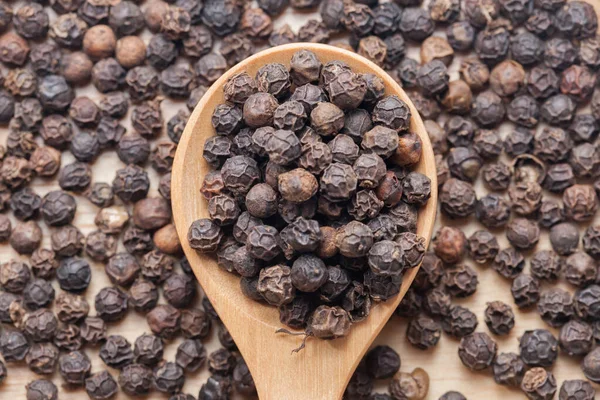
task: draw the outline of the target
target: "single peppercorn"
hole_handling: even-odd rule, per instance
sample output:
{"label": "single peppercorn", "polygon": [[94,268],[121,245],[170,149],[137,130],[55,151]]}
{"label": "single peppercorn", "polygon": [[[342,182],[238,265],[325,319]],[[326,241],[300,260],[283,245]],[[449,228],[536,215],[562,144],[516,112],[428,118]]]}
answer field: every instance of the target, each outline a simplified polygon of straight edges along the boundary
{"label": "single peppercorn", "polygon": [[525,374],[521,384],[521,388],[528,398],[532,400],[548,400],[553,399],[557,389],[556,381],[552,373],[543,368],[537,367],[528,370]]}
{"label": "single peppercorn", "polygon": [[496,357],[492,365],[494,377],[494,380],[499,384],[515,387],[519,387],[522,381],[526,371],[526,366],[518,355],[514,353],[499,353]]}
{"label": "single peppercorn", "polygon": [[492,333],[499,335],[507,335],[514,326],[514,314],[511,308],[508,304],[499,301],[495,301],[487,304],[484,314],[484,319],[486,324]]}
{"label": "single peppercorn", "polygon": [[458,351],[459,357],[464,365],[470,369],[476,371],[484,370],[491,366],[497,351],[497,344],[487,334],[480,332],[476,332],[462,338],[460,342]]}

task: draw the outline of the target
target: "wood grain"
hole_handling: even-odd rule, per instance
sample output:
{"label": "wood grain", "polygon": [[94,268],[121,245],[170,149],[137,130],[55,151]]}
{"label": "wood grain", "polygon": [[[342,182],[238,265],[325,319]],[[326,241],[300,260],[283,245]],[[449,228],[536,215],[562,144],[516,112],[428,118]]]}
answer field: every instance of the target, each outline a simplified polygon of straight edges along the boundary
{"label": "wood grain", "polygon": [[305,43],[282,46],[267,50],[247,59],[230,70],[215,83],[200,102],[191,116],[179,145],[173,169],[172,202],[175,222],[186,255],[199,281],[235,340],[254,377],[260,398],[265,400],[340,399],[345,387],[362,356],[391,315],[415,276],[418,269],[411,270],[405,276],[400,295],[389,301],[375,306],[367,320],[353,326],[348,337],[331,341],[309,339],[306,349],[297,354],[292,354],[291,350],[299,346],[302,337],[274,334],[281,325],[276,308],[258,304],[247,298],[240,292],[239,278],[221,270],[211,256],[200,254],[190,248],[186,237],[188,228],[194,220],[208,216],[207,203],[199,194],[203,177],[212,168],[202,159],[202,149],[205,140],[214,134],[210,118],[216,106],[224,102],[222,86],[234,74],[245,71],[253,76],[264,63],[277,62],[288,66],[293,53],[301,49],[308,49],[316,53],[323,63],[338,59],[350,65],[355,72],[374,73],[384,79],[387,95],[397,95],[409,104],[412,112],[411,131],[418,133],[423,143],[423,156],[415,169],[432,179],[432,195],[427,205],[420,210],[417,233],[429,240],[436,215],[437,188],[434,157],[429,139],[417,111],[399,85],[374,64],[354,53],[331,46]]}

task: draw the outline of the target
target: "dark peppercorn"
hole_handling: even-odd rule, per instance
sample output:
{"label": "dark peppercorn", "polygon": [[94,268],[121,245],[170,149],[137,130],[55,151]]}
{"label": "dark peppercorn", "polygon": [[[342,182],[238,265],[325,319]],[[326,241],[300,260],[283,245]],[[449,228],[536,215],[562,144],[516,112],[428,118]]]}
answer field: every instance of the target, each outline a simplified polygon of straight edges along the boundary
{"label": "dark peppercorn", "polygon": [[464,365],[470,369],[476,371],[484,370],[491,366],[493,361],[496,356],[497,348],[497,344],[487,334],[480,332],[476,332],[462,338],[460,342],[458,351],[459,357]]}
{"label": "dark peppercorn", "polygon": [[105,93],[117,90],[125,83],[126,72],[114,58],[106,58],[97,62],[92,69],[92,82],[98,91]]}
{"label": "dark peppercorn", "polygon": [[452,306],[447,314],[448,315],[443,315],[442,322],[442,327],[445,333],[453,337],[461,338],[474,332],[478,325],[477,317],[473,312],[466,308],[461,306]]}
{"label": "dark peppercorn", "polygon": [[463,218],[475,213],[477,199],[475,191],[470,183],[453,178],[449,178],[442,186],[439,197],[441,205],[441,209],[444,214],[452,218]]}
{"label": "dark peppercorn", "polygon": [[95,373],[85,380],[85,388],[88,395],[91,399],[98,400],[112,398],[118,391],[118,386],[116,381],[108,371],[102,371],[101,372]]}
{"label": "dark peppercorn", "polygon": [[519,387],[522,381],[526,371],[526,366],[518,355],[514,353],[499,353],[492,364],[494,379],[498,384],[515,387]]}
{"label": "dark peppercorn", "polygon": [[375,379],[384,379],[392,377],[399,369],[401,364],[399,355],[389,346],[377,346],[367,352],[366,359],[366,366],[369,374]]}
{"label": "dark peppercorn", "polygon": [[106,338],[106,326],[104,322],[101,318],[95,317],[86,317],[83,321],[81,325],[80,334],[83,341],[92,345],[96,345],[105,340]]}
{"label": "dark peppercorn", "polygon": [[89,358],[85,353],[78,351],[73,351],[69,353],[59,356],[59,371],[64,380],[70,385],[80,386],[85,384],[85,379],[90,375],[91,365]]}
{"label": "dark peppercorn", "polygon": [[407,338],[409,342],[418,349],[425,350],[435,346],[438,342],[441,335],[441,327],[439,323],[424,314],[420,314],[416,318],[412,319],[408,325],[407,332]]}
{"label": "dark peppercorn", "polygon": [[120,374],[118,380],[119,385],[125,394],[135,396],[147,394],[151,390],[152,384],[152,370],[144,365],[138,364],[130,364],[123,369]]}
{"label": "dark peppercorn", "polygon": [[535,330],[527,330],[520,339],[520,352],[522,360],[529,366],[534,366],[549,367],[553,365],[558,355],[558,342],[551,332],[543,329],[537,329]]}
{"label": "dark peppercorn", "polygon": [[514,326],[514,313],[509,305],[499,301],[495,301],[487,304],[484,314],[484,319],[486,324],[491,332],[498,335],[507,335]]}
{"label": "dark peppercorn", "polygon": [[117,335],[112,335],[107,337],[106,341],[100,348],[99,356],[106,365],[112,368],[121,369],[125,366],[133,362],[134,355],[130,344],[123,336]]}
{"label": "dark peppercorn", "polygon": [[58,390],[54,383],[48,380],[44,379],[37,379],[30,382],[26,385],[26,400],[58,400]]}
{"label": "dark peppercorn", "polygon": [[590,185],[576,184],[567,188],[563,193],[563,200],[565,215],[568,219],[578,222],[586,221],[592,218],[596,213],[598,206],[597,196],[593,188]]}
{"label": "dark peppercorn", "polygon": [[133,354],[134,352],[135,362],[151,367],[156,365],[163,358],[163,342],[159,337],[148,334],[143,334],[135,340]]}
{"label": "dark peppercorn", "polygon": [[559,393],[559,400],[575,399],[584,400],[590,400],[594,398],[596,392],[590,383],[584,380],[567,380],[562,383]]}
{"label": "dark peppercorn", "polygon": [[536,304],[540,297],[539,282],[529,274],[519,274],[513,281],[511,287],[511,293],[516,305],[521,309],[526,309]]}
{"label": "dark peppercorn", "polygon": [[530,260],[530,269],[533,276],[538,279],[543,280],[555,281],[559,276],[563,268],[563,259],[551,250],[543,250],[535,253]]}
{"label": "dark peppercorn", "polygon": [[445,270],[443,281],[450,294],[455,297],[467,297],[472,295],[476,290],[479,282],[478,281],[477,273],[470,267],[464,264],[459,264]]}
{"label": "dark peppercorn", "polygon": [[566,352],[569,356],[584,356],[592,350],[593,346],[593,328],[588,323],[576,320],[572,320],[568,322],[561,328],[559,336],[559,342],[561,349]]}
{"label": "dark peppercorn", "polygon": [[573,285],[581,287],[584,287],[594,282],[596,278],[597,268],[593,259],[586,253],[578,251],[569,256],[565,261],[564,275],[566,280]]}
{"label": "dark peppercorn", "polygon": [[124,317],[128,309],[127,296],[124,292],[117,288],[113,287],[106,287],[99,291],[95,298],[95,306],[98,317],[99,317],[108,322],[118,321]]}
{"label": "dark peppercorn", "polygon": [[534,221],[523,218],[515,218],[507,225],[506,234],[509,243],[516,248],[522,250],[526,250],[535,247],[539,239],[540,233],[539,226]]}
{"label": "dark peppercorn", "polygon": [[161,337],[169,339],[175,336],[178,332],[180,328],[181,313],[175,308],[169,305],[158,305],[146,315],[147,322],[152,332]]}

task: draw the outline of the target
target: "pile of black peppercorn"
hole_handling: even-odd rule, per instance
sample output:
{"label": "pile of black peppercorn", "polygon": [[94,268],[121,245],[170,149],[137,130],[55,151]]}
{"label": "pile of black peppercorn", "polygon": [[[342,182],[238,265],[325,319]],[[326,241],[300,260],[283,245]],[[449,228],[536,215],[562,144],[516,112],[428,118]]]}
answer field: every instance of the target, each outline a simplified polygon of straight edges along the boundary
{"label": "pile of black peppercorn", "polygon": [[315,53],[301,49],[291,57],[289,68],[278,63],[264,64],[253,77],[244,72],[233,75],[223,87],[226,102],[215,108],[211,119],[216,135],[206,140],[202,155],[215,170],[205,176],[202,193],[208,203],[209,218],[198,219],[189,227],[188,238],[190,246],[200,252],[215,254],[219,267],[242,277],[242,292],[252,299],[279,307],[281,322],[292,328],[305,330],[308,335],[328,340],[347,335],[352,324],[367,318],[373,304],[390,299],[399,293],[403,274],[421,263],[425,248],[425,239],[416,235],[417,213],[430,197],[431,181],[426,175],[410,170],[421,160],[422,146],[420,138],[411,129],[411,112],[407,104],[395,95],[385,95],[383,79],[374,75],[357,73],[340,60],[322,64]]}
{"label": "pile of black peppercorn", "polygon": [[[600,90],[596,89],[600,64],[600,39],[596,14],[591,5],[580,1],[456,1],[434,0],[428,4],[429,14],[420,19],[445,26],[446,37],[423,35],[420,51],[420,64],[406,56],[392,72],[409,92],[423,118],[436,154],[442,221],[414,283],[396,312],[408,319],[407,340],[420,350],[436,346],[442,332],[460,339],[458,354],[463,364],[473,371],[491,370],[496,383],[521,389],[529,399],[577,399],[595,399],[595,389],[585,380],[565,381],[559,389],[550,369],[559,355],[580,358],[583,375],[592,382],[599,383],[600,369],[598,346],[600,316],[592,310],[600,299],[599,274],[600,225],[596,224],[600,184]],[[479,283],[477,265],[488,267],[510,282],[514,305],[521,310],[536,309],[548,329],[536,329],[520,334],[520,346],[516,353],[499,353],[494,336],[508,335],[516,324],[512,306],[501,301],[489,302],[482,316],[490,334],[479,331],[478,315],[452,300],[474,295]],[[455,52],[471,52],[460,60],[458,79],[450,81],[449,72]],[[466,235],[459,224],[476,220],[479,226]],[[548,249],[540,249],[537,244],[547,236]],[[565,282],[572,290],[552,286],[559,281]],[[465,398],[452,392],[441,398]],[[508,246],[501,245],[500,235],[505,236]]]}
{"label": "pile of black peppercorn", "polygon": [[[181,392],[185,376],[207,364],[211,376],[196,396],[203,400],[227,399],[234,393],[251,396],[255,392],[251,374],[207,299],[198,307],[197,285],[181,251],[170,213],[170,170],[176,148],[191,110],[212,83],[230,67],[264,47],[300,41],[328,42],[357,52],[380,65],[405,88],[425,121],[436,154],[442,222],[476,220],[482,227],[468,236],[455,228],[442,226],[431,252],[426,253],[418,278],[396,313],[409,318],[407,339],[418,348],[433,348],[442,332],[460,339],[459,358],[474,371],[491,367],[496,383],[522,388],[530,399],[594,399],[594,387],[584,380],[564,381],[559,387],[550,369],[557,357],[579,357],[586,378],[600,383],[600,315],[597,310],[600,288],[596,281],[600,251],[600,227],[595,220],[600,190],[599,151],[600,90],[596,89],[600,50],[595,10],[583,1],[541,0],[396,0],[385,2],[374,0],[181,0],[134,2],[126,0],[58,0],[47,3],[0,1],[0,120],[7,138],[0,151],[0,240],[22,255],[0,265],[0,382],[10,383],[10,364],[24,362],[39,378],[26,385],[26,400],[58,399],[57,384],[85,390],[91,399],[107,399],[119,390],[133,396],[155,391],[168,392],[171,400],[193,400],[197,397]],[[347,388],[345,398],[362,400],[421,399],[426,395],[424,371],[399,372],[399,356],[384,346],[371,349]],[[478,331],[477,315],[452,300],[471,296],[477,288],[479,264],[492,267],[490,273],[511,281],[511,292],[517,309],[537,309],[547,328],[522,332],[517,352],[497,353],[492,337],[513,332],[515,314],[506,302],[491,301],[481,316],[492,336]],[[302,161],[317,168],[308,172],[318,175],[320,157],[334,141],[336,164],[348,162],[347,144],[363,142],[354,136],[370,107],[360,107],[346,116],[340,141],[327,137]],[[118,322],[133,311],[147,316],[149,331],[130,343],[118,333]],[[95,182],[91,165],[112,150],[123,163],[112,182]],[[295,31],[289,25],[273,26],[273,21],[287,8],[320,13]],[[96,231],[84,235],[77,226],[81,200],[97,206]],[[91,294],[87,286],[101,265],[113,285]],[[352,284],[353,318],[360,317],[368,297]],[[208,355],[203,345],[214,325],[223,348]],[[163,360],[163,346],[174,337],[183,337],[174,360]],[[161,102],[166,97],[187,105],[165,120]],[[324,91],[313,91],[307,81],[295,101],[316,101]],[[389,234],[390,218],[375,218],[373,238]],[[218,192],[222,182],[217,173],[207,177],[204,193]],[[239,129],[230,151],[247,146],[253,138]],[[455,51],[463,55],[459,67],[460,79],[449,79]],[[158,196],[150,195],[150,168],[159,175]],[[260,299],[251,279],[242,278],[243,292]],[[373,393],[374,382],[389,382],[389,393]],[[215,139],[213,162],[220,163],[222,139]],[[52,191],[38,192],[39,177],[52,184]],[[97,95],[83,96],[78,89],[91,83]],[[459,392],[447,392],[441,400],[465,400]],[[405,55],[416,42],[421,48],[417,59]],[[354,262],[327,271],[340,277]],[[498,124],[509,121],[510,134],[499,135]],[[396,181],[388,170],[385,190],[393,190]],[[255,212],[265,212],[274,204],[254,203]],[[228,110],[216,118],[227,131]],[[100,354],[103,365],[91,365],[91,353]],[[264,178],[276,176],[279,164],[272,164]],[[408,207],[394,216],[411,221]],[[539,250],[547,232],[551,248]],[[504,229],[509,247],[496,239]],[[327,212],[337,212],[334,202],[327,202]],[[488,193],[473,189],[480,180]],[[287,204],[285,216],[299,212]],[[371,208],[357,207],[368,219]],[[63,164],[66,151],[75,161]],[[299,311],[313,306],[299,301]],[[282,110],[293,116],[299,107]],[[42,245],[44,224],[49,237]],[[149,41],[139,36],[149,29]],[[269,90],[278,90],[267,78]],[[569,286],[553,287],[559,280]],[[51,378],[57,368],[61,377]]]}

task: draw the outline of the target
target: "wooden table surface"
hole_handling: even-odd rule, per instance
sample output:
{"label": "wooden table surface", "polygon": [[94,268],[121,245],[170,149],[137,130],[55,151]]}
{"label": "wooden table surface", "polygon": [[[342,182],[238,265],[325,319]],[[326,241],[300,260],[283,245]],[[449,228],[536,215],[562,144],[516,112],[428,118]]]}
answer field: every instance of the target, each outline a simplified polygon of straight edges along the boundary
{"label": "wooden table surface", "polygon": [[[431,381],[428,399],[436,400],[448,390],[459,390],[470,400],[503,400],[524,398],[523,393],[495,384],[490,372],[474,373],[462,365],[457,355],[458,341],[443,334],[438,346],[428,351],[417,350],[408,344],[405,337],[407,321],[393,316],[374,344],[387,344],[399,352],[402,362],[401,370],[408,372],[417,367],[422,367],[429,373]],[[479,272],[479,289],[470,298],[454,302],[469,308],[477,315],[479,323],[477,331],[489,332],[483,321],[483,312],[488,301],[501,300],[514,306],[510,291],[510,281],[501,277],[487,266],[479,266],[467,259],[466,262]],[[536,311],[520,312],[513,306],[516,316],[516,324],[510,335],[503,337],[494,336],[501,352],[518,352],[518,339],[525,330],[539,328],[549,329],[557,336],[558,331],[547,326],[540,318]],[[8,364],[8,377],[0,387],[0,399],[25,399],[25,385],[30,381],[37,378],[23,363]],[[132,343],[141,334],[149,331],[144,317],[136,312],[130,311],[122,322],[108,325],[108,334],[121,334]],[[124,166],[113,151],[102,153],[93,166],[93,182],[112,182],[116,170]],[[584,379],[579,363],[581,359],[571,358],[561,353],[552,371],[560,385],[564,379]],[[95,230],[94,219],[98,209],[85,198],[77,195],[78,208],[74,223],[85,235]],[[103,271],[103,264],[90,261],[94,278],[85,294],[91,308],[90,315],[94,314],[94,295],[103,287],[112,285]],[[306,21],[314,17],[314,13],[297,13],[289,9],[282,15],[274,20],[275,28],[288,22],[295,30]],[[186,374],[185,392],[197,396],[199,389],[209,375],[206,367],[196,374]],[[62,387],[62,379],[56,372],[51,378],[60,389],[60,399],[88,399],[83,389],[72,391]],[[40,196],[59,188],[55,181],[36,178],[30,186]],[[165,122],[185,105],[166,99],[162,104]],[[0,262],[20,258],[26,262],[28,257],[21,257],[6,243],[0,246]],[[92,360],[92,373],[107,368],[97,355],[99,350],[85,347],[85,351]],[[165,359],[173,360],[180,339],[165,344]],[[209,353],[220,347],[214,327],[210,337],[205,343]],[[483,227],[472,219],[460,225],[467,235]],[[158,175],[148,166],[152,183],[149,196],[158,196]],[[99,96],[95,90],[88,88],[77,88],[77,95],[85,94],[97,100]],[[547,232],[543,232],[537,250],[549,247]],[[39,223],[45,233],[42,246],[50,247],[48,231],[44,223]],[[65,166],[74,160],[70,153],[63,151],[62,162]],[[456,59],[450,68],[451,80],[458,78]],[[440,216],[436,226],[447,225],[459,225]],[[154,392],[144,399],[167,399],[168,396]],[[3,127],[0,131],[0,143],[5,143],[8,130]],[[502,248],[508,245],[503,232],[497,232]],[[409,55],[418,59],[418,48],[410,48]],[[510,133],[510,125],[500,127],[504,135]],[[131,129],[128,115],[122,122],[127,129]],[[485,194],[485,189],[479,184],[476,188],[479,195]],[[378,387],[383,392],[388,382],[379,382]],[[116,400],[130,399],[125,394],[119,393]],[[119,371],[108,368],[116,379]],[[564,288],[573,292],[573,288],[561,283]],[[345,40],[342,38],[333,38],[332,43]],[[57,282],[53,282],[56,292],[60,292]],[[146,32],[142,35],[146,40],[151,36]],[[600,224],[600,214],[593,223]],[[599,5],[599,0],[592,0],[592,4]],[[18,8],[19,2],[12,4],[14,9]],[[166,131],[161,135],[166,138]]]}

